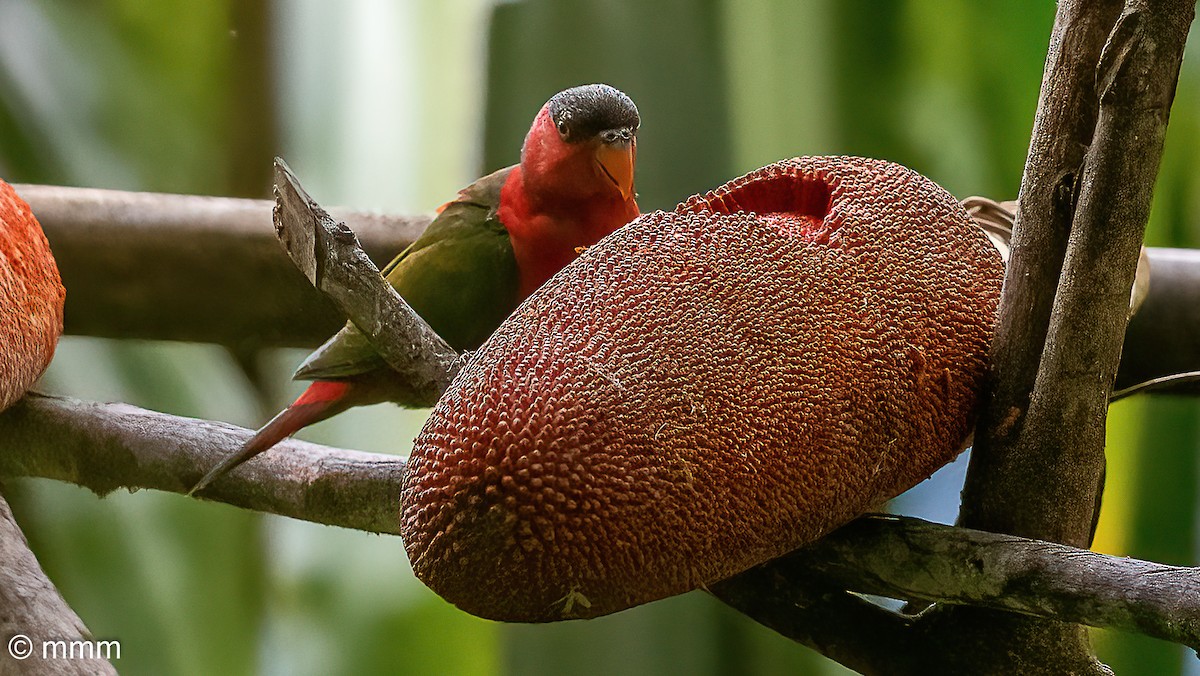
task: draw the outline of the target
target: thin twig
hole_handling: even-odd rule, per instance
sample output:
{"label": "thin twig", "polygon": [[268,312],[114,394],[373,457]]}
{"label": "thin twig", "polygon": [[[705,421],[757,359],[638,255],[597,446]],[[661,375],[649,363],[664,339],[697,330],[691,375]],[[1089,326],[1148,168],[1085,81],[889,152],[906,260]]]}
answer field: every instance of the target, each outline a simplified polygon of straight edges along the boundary
{"label": "thin twig", "polygon": [[1154,378],[1114,391],[1109,398],[1110,403],[1117,401],[1136,394],[1153,392],[1170,388],[1175,389],[1181,386],[1200,382],[1200,371],[1188,371],[1190,372],[1178,373]]}
{"label": "thin twig", "polygon": [[[223,423],[167,415],[124,404],[103,404],[67,398],[30,394],[0,415],[0,439],[4,439],[0,462],[0,476],[30,476],[54,479],[83,486],[102,496],[116,490],[149,488],[183,494],[212,466],[238,449],[252,433],[248,430]],[[286,440],[212,486],[204,498],[258,511],[371,532],[396,534],[400,483],[404,468],[404,458],[332,448],[296,440]]]}

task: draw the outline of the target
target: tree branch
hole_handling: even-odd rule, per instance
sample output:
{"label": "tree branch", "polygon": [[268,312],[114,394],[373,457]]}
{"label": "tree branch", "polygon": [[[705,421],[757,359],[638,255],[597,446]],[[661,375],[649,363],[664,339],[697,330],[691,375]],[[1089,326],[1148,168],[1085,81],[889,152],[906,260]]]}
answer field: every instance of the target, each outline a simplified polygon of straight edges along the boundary
{"label": "tree branch", "polygon": [[43,659],[43,644],[51,644],[49,649],[62,651],[51,655],[64,655],[72,642],[90,642],[93,638],[84,624],[65,601],[42,570],[25,537],[19,528],[6,501],[0,495],[0,642],[0,674],[50,675],[77,674],[117,674],[112,665],[92,652],[83,652],[77,643],[76,654],[85,656],[79,659]]}
{"label": "tree branch", "polygon": [[[103,404],[31,393],[0,415],[0,438],[4,439],[4,452],[0,454],[0,476],[26,476],[50,478],[86,487],[102,496],[120,488],[149,488],[182,494],[221,459],[236,451],[252,432],[229,424],[166,415],[123,404]],[[397,457],[337,449],[289,439],[231,473],[205,491],[206,498],[257,511],[377,533],[397,534],[397,508],[404,460]]]}
{"label": "tree branch", "polygon": [[[1149,211],[1187,31],[1195,5],[1190,0],[1156,6],[1132,1],[1117,23],[1100,59],[1101,105],[1095,140],[1089,150],[1082,178],[1083,187],[1053,308],[1046,345],[1026,417],[1015,424],[1004,465],[1006,481],[989,484],[993,495],[1004,494],[1010,505],[985,520],[988,530],[1026,535],[1083,546],[1089,545],[1104,465],[1104,434],[1108,395],[1117,370],[1127,319],[1127,304]],[[1020,497],[1022,509],[1013,509],[1011,498]],[[1013,496],[1012,487],[1020,485],[1020,493]]]}
{"label": "tree branch", "polygon": [[1200,568],[1186,568],[1105,555],[1065,545],[936,524],[915,519],[889,516],[869,516],[855,521],[809,547],[767,565],[790,577],[820,575],[834,584],[854,591],[903,599],[984,607],[1041,617],[1136,632],[1200,649]]}
{"label": "tree branch", "polygon": [[1007,481],[1006,469],[1014,463],[1010,449],[1023,420],[1033,391],[1049,325],[1051,310],[1065,254],[1086,152],[1093,137],[1097,115],[1095,81],[1096,64],[1123,4],[1120,0],[1069,0],[1059,3],[1051,38],[1034,127],[1018,202],[1019,206],[991,353],[992,377],[978,426],[959,521],[966,526],[1002,532],[1011,509],[1015,485]]}
{"label": "tree branch", "polygon": [[274,219],[277,234],[291,259],[317,289],[334,303],[367,337],[373,346],[398,375],[396,382],[405,384],[412,392],[407,404],[413,406],[432,406],[446,389],[462,365],[462,358],[418,315],[383,277],[361,248],[355,235],[344,223],[336,221],[307,194],[283,161],[277,158],[275,162],[275,183],[276,203]]}
{"label": "tree branch", "polygon": [[[315,346],[341,327],[346,318],[308,284],[283,254],[271,228],[271,201],[161,194],[21,184],[14,187],[30,205],[49,239],[69,294],[65,319],[66,333],[106,337],[179,340],[216,343],[232,347]],[[372,258],[382,265],[410,244],[431,220],[428,216],[387,216],[358,210],[334,209],[333,216],[352,224]]]}
{"label": "tree branch", "polygon": [[[1194,12],[1194,0],[1130,1],[1110,32],[1117,3],[1066,1],[1059,6],[1020,200],[1021,204],[993,348],[994,394],[982,413],[964,492],[960,523],[966,526],[1084,546],[1090,543],[1103,482],[1105,418],[1126,328],[1128,298],[1149,209],[1187,32]],[[973,609],[935,610],[930,621],[982,671],[1109,673],[1092,656],[1086,633],[1078,625],[1018,619]],[[1063,178],[1079,196],[1077,211]],[[1064,260],[1061,248],[1069,225],[1070,237]]]}
{"label": "tree branch", "polygon": [[[877,516],[860,519],[802,550],[711,587],[719,597],[784,634],[847,660],[866,641],[895,660],[885,645],[911,643],[916,638],[904,632],[913,621],[843,594],[842,589],[908,600],[969,604],[1128,630],[1200,647],[1200,569],[1175,567],[1099,554],[1059,545],[932,524],[915,519]],[[235,426],[154,412],[123,404],[104,404],[33,394],[0,415],[0,437],[6,440],[6,452],[0,455],[0,476],[44,477],[81,485],[103,495],[120,488],[150,488],[183,494],[215,459],[235,451],[252,432]],[[242,508],[375,533],[399,534],[396,512],[405,465],[404,458],[341,449],[290,440],[248,463],[211,488],[209,498]],[[801,621],[800,610],[821,621]]]}

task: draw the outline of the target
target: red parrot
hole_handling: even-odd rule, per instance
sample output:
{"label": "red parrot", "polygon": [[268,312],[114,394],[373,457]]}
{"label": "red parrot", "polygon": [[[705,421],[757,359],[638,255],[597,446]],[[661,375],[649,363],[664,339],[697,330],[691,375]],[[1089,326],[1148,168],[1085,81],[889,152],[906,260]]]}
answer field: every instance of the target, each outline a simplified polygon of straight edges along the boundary
{"label": "red parrot", "polygon": [[[519,164],[489,174],[461,191],[457,199],[445,205],[423,234],[382,271],[389,282],[450,346],[460,351],[476,349],[525,298],[578,255],[578,248],[591,245],[639,215],[633,184],[639,114],[631,98],[609,85],[596,84],[570,88],[553,96],[539,111],[524,141]],[[355,406],[377,403],[402,397],[402,385],[360,331],[350,322],[306,359],[293,377],[314,381],[296,401],[273,418],[235,453],[206,474],[189,493],[201,490],[223,474],[304,427]]]}

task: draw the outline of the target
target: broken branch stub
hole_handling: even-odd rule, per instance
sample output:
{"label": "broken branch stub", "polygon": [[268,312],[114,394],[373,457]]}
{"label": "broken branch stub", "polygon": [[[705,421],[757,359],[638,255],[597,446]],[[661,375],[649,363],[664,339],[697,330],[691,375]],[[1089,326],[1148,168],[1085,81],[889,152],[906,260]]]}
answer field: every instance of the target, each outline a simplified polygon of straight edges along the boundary
{"label": "broken branch stub", "polygon": [[[390,367],[398,373],[398,379],[411,386],[411,397],[405,403],[414,406],[429,406],[436,402],[460,368],[463,360],[404,300],[386,281],[361,247],[354,233],[345,224],[335,220],[309,196],[283,160],[276,158],[274,187],[276,203],[273,215],[277,235],[292,261],[318,290],[332,301],[364,334]],[[382,339],[383,334],[399,334]]]}

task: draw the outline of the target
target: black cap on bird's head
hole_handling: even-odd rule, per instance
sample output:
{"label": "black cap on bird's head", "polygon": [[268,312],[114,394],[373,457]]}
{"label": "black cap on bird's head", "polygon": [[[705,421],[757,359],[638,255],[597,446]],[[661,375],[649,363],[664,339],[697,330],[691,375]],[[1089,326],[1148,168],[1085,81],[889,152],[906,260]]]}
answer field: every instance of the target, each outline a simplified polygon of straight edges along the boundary
{"label": "black cap on bird's head", "polygon": [[597,166],[616,186],[627,200],[632,194],[633,172],[636,153],[636,134],[641,122],[637,107],[626,94],[607,84],[591,84],[570,88],[555,95],[545,104],[550,119],[563,141],[569,144],[597,142],[596,156]]}
{"label": "black cap on bird's head", "polygon": [[552,121],[565,141],[574,143],[600,137],[606,141],[624,139],[629,140],[635,135],[640,123],[638,111],[632,100],[622,92],[606,84],[590,84],[571,88],[558,93],[549,100],[547,105]]}

